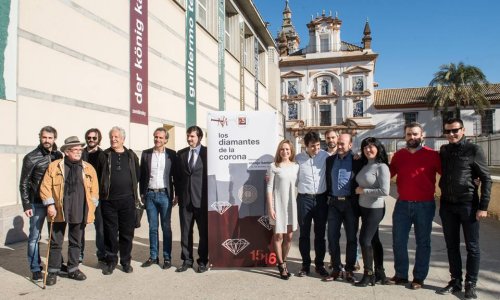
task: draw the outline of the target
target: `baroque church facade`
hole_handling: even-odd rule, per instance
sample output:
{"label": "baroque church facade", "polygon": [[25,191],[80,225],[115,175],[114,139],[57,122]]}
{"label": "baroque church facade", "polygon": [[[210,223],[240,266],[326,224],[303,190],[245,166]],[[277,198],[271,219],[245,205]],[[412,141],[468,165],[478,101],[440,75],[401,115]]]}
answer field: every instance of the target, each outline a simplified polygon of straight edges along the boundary
{"label": "baroque church facade", "polygon": [[371,48],[372,37],[368,20],[364,25],[361,46],[341,40],[341,31],[342,21],[336,16],[328,15],[324,12],[311,20],[307,25],[309,33],[309,44],[304,48],[299,48],[300,38],[292,22],[292,11],[287,0],[283,13],[283,22],[276,41],[280,59],[279,63],[281,76],[281,95],[282,109],[285,119],[285,136],[294,142],[298,152],[304,146],[302,141],[303,135],[309,131],[317,131],[323,139],[325,130],[331,129],[356,133],[374,128],[374,122],[372,114],[375,92],[374,72],[377,55]]}

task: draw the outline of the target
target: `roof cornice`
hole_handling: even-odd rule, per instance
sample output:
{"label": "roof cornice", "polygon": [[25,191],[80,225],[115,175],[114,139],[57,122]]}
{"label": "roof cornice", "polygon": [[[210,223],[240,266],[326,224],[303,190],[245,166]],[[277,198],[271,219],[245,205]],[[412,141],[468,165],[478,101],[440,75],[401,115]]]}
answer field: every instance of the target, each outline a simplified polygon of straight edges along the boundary
{"label": "roof cornice", "polygon": [[290,60],[285,60],[281,59],[279,63],[279,67],[288,67],[303,66],[312,65],[331,64],[348,62],[367,61],[375,60],[378,56],[378,54],[360,54],[362,55],[348,56],[333,57],[315,58],[305,58]]}

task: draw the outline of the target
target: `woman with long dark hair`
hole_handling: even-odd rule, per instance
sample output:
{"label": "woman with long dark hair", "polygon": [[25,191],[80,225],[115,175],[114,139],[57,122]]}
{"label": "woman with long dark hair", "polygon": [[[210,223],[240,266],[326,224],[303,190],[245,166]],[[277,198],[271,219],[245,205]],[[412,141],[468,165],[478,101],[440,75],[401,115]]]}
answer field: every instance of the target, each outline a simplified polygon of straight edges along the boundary
{"label": "woman with long dark hair", "polygon": [[268,174],[267,195],[267,205],[269,220],[274,229],[273,242],[277,260],[280,278],[286,280],[290,277],[286,264],[286,259],[291,246],[292,236],[298,225],[296,198],[296,185],[299,167],[295,162],[295,151],[293,145],[290,141],[285,139],[279,143],[274,160],[270,167]]}
{"label": "woman with long dark hair", "polygon": [[[359,197],[359,201],[362,224],[360,232],[359,241],[362,252],[364,268],[363,278],[354,285],[366,288],[367,284],[374,285],[376,280],[376,275],[383,285],[387,282],[383,266],[383,248],[379,238],[378,229],[385,213],[385,203],[384,198],[389,194],[390,184],[390,173],[388,165],[388,159],[386,151],[380,141],[373,137],[368,137],[362,141],[361,146],[362,152],[361,156],[364,166],[356,176],[356,180],[359,186],[355,190]],[[375,274],[372,268],[375,261]]]}

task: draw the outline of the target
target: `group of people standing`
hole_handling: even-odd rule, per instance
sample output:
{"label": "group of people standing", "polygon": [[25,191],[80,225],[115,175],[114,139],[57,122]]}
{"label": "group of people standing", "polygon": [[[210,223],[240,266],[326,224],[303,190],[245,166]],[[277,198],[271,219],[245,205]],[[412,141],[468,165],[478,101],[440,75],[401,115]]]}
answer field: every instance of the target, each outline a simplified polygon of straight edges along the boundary
{"label": "group of people standing", "polygon": [[[33,281],[43,280],[39,243],[45,218],[49,221],[50,245],[45,285],[56,285],[58,275],[66,273],[68,278],[81,281],[86,279],[86,275],[78,268],[84,257],[86,224],[95,223],[97,260],[104,265],[102,272],[105,276],[112,274],[119,262],[124,273],[132,273],[131,259],[132,245],[137,221],[137,211],[145,208],[149,223],[150,257],[141,266],[148,267],[159,263],[159,235],[158,230],[160,223],[163,235],[163,270],[171,267],[172,234],[171,227],[171,212],[174,205],[179,204],[181,228],[181,258],[184,264],[175,271],[182,273],[193,266],[193,228],[196,221],[200,237],[198,252],[198,273],[208,271],[208,240],[206,147],[200,145],[204,132],[197,126],[189,127],[186,132],[188,147],[176,152],[165,147],[170,135],[162,126],[154,131],[154,147],[143,151],[140,160],[133,150],[125,148],[125,130],[116,126],[109,131],[110,147],[104,150],[99,147],[103,135],[98,128],[91,128],[85,134],[86,143],[80,142],[77,136],[68,137],[59,151],[56,146],[57,130],[49,125],[40,130],[38,147],[24,157],[20,182],[20,190],[24,213],[30,220],[28,247],[28,259]],[[62,249],[66,228],[68,232],[68,251],[67,264],[63,264]]]}
{"label": "group of people standing", "polygon": [[[344,280],[361,287],[378,284],[406,285],[415,290],[422,288],[429,271],[432,225],[436,208],[435,195],[436,175],[441,175],[439,185],[441,192],[439,213],[447,248],[451,280],[444,288],[437,290],[438,294],[460,293],[464,283],[460,249],[460,228],[463,230],[467,253],[465,281],[465,299],[477,299],[476,286],[478,278],[480,256],[479,243],[479,220],[487,215],[492,183],[482,148],[466,140],[464,122],[456,117],[445,122],[443,132],[449,142],[437,152],[423,144],[424,128],[418,123],[407,124],[404,128],[406,147],[397,151],[390,162],[382,142],[374,137],[365,138],[361,143],[360,155],[352,152],[352,136],[347,133],[338,134],[332,130],[325,131],[325,137],[328,147],[325,151],[320,148],[320,136],[314,132],[307,133],[304,137],[305,152],[295,155],[293,144],[287,139],[279,143],[273,163],[268,171],[267,200],[268,215],[274,227],[273,244],[277,255],[279,275],[282,279],[289,279],[290,275],[286,263],[293,233],[299,227],[299,248],[302,259],[302,266],[297,276],[309,276],[311,266],[310,245],[311,225],[314,220],[314,231],[315,271],[326,281]],[[385,214],[385,197],[389,195],[391,178],[396,176],[398,196],[392,217],[393,222],[392,233],[395,275],[389,279],[385,274],[383,248],[379,236],[379,225]],[[408,280],[409,265],[408,250],[409,233],[413,225],[416,244],[416,251],[412,282]],[[354,274],[356,266],[358,241],[361,249],[364,270],[362,279],[356,281]],[[327,271],[324,265],[326,250],[325,234],[327,227],[328,246],[331,257],[331,273]],[[341,262],[340,238],[342,224],[346,239],[345,264]]]}
{"label": "group of people standing", "polygon": [[[303,265],[296,276],[308,276],[311,270],[310,239],[312,224],[314,231],[315,271],[326,281],[342,280],[363,287],[377,283],[406,285],[415,290],[423,287],[429,270],[432,224],[436,210],[435,197],[436,175],[441,175],[439,183],[441,193],[439,213],[447,248],[451,281],[436,293],[447,294],[461,292],[464,282],[460,249],[460,231],[462,227],[467,251],[465,282],[465,299],[475,299],[480,257],[479,240],[479,219],[486,217],[492,183],[484,154],[480,147],[467,140],[462,119],[450,119],[445,122],[443,132],[449,142],[437,152],[423,145],[424,131],[419,123],[406,124],[404,128],[406,147],[396,152],[390,162],[384,146],[378,138],[368,137],[362,141],[359,155],[352,152],[352,136],[348,133],[339,134],[331,129],[324,133],[328,148],[322,151],[320,135],[312,131],[304,136],[305,151],[296,155],[293,143],[286,139],[280,142],[267,176],[267,212],[274,229],[273,244],[277,259],[280,279],[289,279],[291,275],[286,263],[294,231],[300,228],[299,247]],[[20,181],[20,190],[24,213],[30,220],[28,248],[28,258],[33,280],[42,280],[42,266],[38,246],[45,218],[49,221],[51,236],[46,285],[56,284],[58,274],[67,272],[67,278],[84,281],[87,277],[78,269],[83,257],[85,240],[84,233],[86,224],[94,223],[96,231],[96,256],[103,265],[103,275],[112,275],[119,261],[125,273],[134,272],[130,263],[137,211],[145,206],[149,223],[150,256],[141,267],[159,264],[159,225],[163,234],[163,270],[171,267],[172,233],[170,223],[172,207],[179,203],[182,265],[175,271],[183,272],[193,267],[193,229],[196,222],[200,236],[198,250],[198,273],[208,271],[207,149],[200,144],[204,134],[198,126],[189,127],[186,132],[187,147],[177,152],[166,147],[169,136],[164,128],[157,128],[153,133],[154,147],[143,151],[140,160],[134,152],[124,146],[125,130],[114,126],[109,132],[110,148],[103,150],[99,147],[103,135],[96,127],[85,132],[85,144],[75,136],[67,137],[59,152],[56,145],[57,130],[48,125],[40,130],[38,147],[24,157]],[[395,175],[398,195],[392,218],[392,232],[395,276],[389,278],[385,276],[383,248],[379,236],[379,225],[385,214],[385,197],[390,193],[390,181]],[[407,243],[412,225],[415,233],[416,251],[412,282],[408,281],[409,263]],[[364,271],[361,280],[355,280],[358,242],[361,249]],[[66,228],[68,232],[68,250],[67,265],[63,264],[61,252]],[[343,225],[346,240],[345,263],[341,262],[340,238]],[[332,272],[328,272],[324,264],[326,249],[325,235],[327,235]]]}

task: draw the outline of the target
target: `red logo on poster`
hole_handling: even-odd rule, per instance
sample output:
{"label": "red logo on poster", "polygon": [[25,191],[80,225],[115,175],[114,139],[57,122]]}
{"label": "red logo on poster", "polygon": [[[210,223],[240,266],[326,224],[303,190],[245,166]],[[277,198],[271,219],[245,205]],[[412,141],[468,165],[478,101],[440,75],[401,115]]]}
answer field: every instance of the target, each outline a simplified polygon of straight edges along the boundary
{"label": "red logo on poster", "polygon": [[246,117],[238,117],[238,125],[247,125],[247,122]]}

